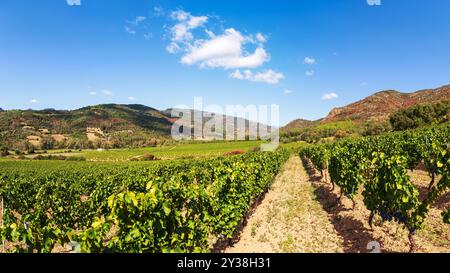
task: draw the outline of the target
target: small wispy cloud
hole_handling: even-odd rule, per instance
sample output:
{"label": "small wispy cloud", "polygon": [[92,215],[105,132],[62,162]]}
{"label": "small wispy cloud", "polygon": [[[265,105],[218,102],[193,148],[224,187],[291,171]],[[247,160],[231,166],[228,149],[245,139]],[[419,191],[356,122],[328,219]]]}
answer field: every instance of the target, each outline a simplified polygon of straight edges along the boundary
{"label": "small wispy cloud", "polygon": [[316,64],[316,59],[313,57],[305,57],[304,62],[305,64],[310,65]]}
{"label": "small wispy cloud", "polygon": [[31,98],[30,103],[35,104],[39,103],[38,102],[38,100],[36,99],[32,99]]}
{"label": "small wispy cloud", "polygon": [[293,92],[294,91],[290,90],[287,89],[282,92],[286,95],[293,93]]}
{"label": "small wispy cloud", "polygon": [[131,21],[127,21],[128,24],[132,25],[137,26],[142,22],[144,22],[147,18],[144,16],[137,16]]}
{"label": "small wispy cloud", "polygon": [[144,36],[144,39],[149,40],[153,37],[153,34],[151,33],[146,33],[142,36]]}
{"label": "small wispy cloud", "polygon": [[332,92],[333,93],[328,93],[324,94],[321,98],[323,100],[330,100],[338,98],[338,95],[336,93]]}
{"label": "small wispy cloud", "polygon": [[380,6],[381,4],[381,0],[366,0],[368,5],[371,6]]}
{"label": "small wispy cloud", "polygon": [[88,93],[90,96],[96,96],[97,94],[97,92],[93,91],[92,91]]}
{"label": "small wispy cloud", "polygon": [[160,6],[155,6],[153,10],[153,15],[156,17],[161,17],[165,15],[165,10]]}
{"label": "small wispy cloud", "polygon": [[134,35],[137,33],[135,30],[128,26],[125,26],[124,28],[127,33]]}
{"label": "small wispy cloud", "polygon": [[131,96],[129,96],[128,99],[130,101],[134,101],[137,99],[135,97]]}
{"label": "small wispy cloud", "polygon": [[360,85],[362,87],[366,86],[369,84],[366,82],[361,82]]}
{"label": "small wispy cloud", "polygon": [[247,80],[255,82],[259,82],[271,84],[276,84],[281,80],[285,78],[285,76],[281,73],[271,69],[261,72],[254,73],[250,70],[244,70],[242,73],[239,69],[229,74],[230,78],[232,78],[242,80]]}
{"label": "small wispy cloud", "polygon": [[72,6],[80,6],[81,4],[81,0],[66,0],[67,5]]}
{"label": "small wispy cloud", "polygon": [[314,70],[307,70],[305,73],[305,75],[309,77],[314,76],[315,73]]}
{"label": "small wispy cloud", "polygon": [[[126,21],[124,28],[127,33],[134,35],[136,34],[138,29],[140,29],[140,25],[147,20],[147,17],[143,16],[136,16],[133,20],[129,21]],[[145,25],[144,27],[146,27]]]}
{"label": "small wispy cloud", "polygon": [[256,36],[257,41],[261,43],[266,43],[267,41],[267,37],[261,33],[257,33]]}
{"label": "small wispy cloud", "polygon": [[113,92],[111,90],[105,89],[101,91],[104,95],[108,96],[112,96],[113,94]]}

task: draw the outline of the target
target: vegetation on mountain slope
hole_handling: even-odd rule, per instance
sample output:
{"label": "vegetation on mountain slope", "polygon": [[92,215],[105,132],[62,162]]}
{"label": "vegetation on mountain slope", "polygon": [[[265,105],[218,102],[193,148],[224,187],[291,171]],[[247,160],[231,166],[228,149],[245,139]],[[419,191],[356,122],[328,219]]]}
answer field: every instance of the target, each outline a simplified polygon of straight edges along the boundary
{"label": "vegetation on mountain slope", "polygon": [[[26,151],[36,149],[70,149],[123,148],[152,147],[173,143],[170,138],[172,126],[178,118],[173,118],[171,109],[160,111],[150,107],[139,105],[104,104],[102,105],[90,106],[71,111],[50,109],[40,110],[18,110],[0,111],[0,145],[6,146],[11,150],[16,150]],[[192,111],[192,122],[199,122],[204,123],[212,118],[202,115],[205,113]],[[225,123],[232,122],[237,123],[238,118],[223,117]],[[246,129],[251,122],[245,119]],[[192,126],[191,122],[183,126]],[[260,124],[252,123],[258,126]]]}
{"label": "vegetation on mountain slope", "polygon": [[397,91],[382,91],[364,99],[344,107],[333,109],[326,118],[315,121],[306,121],[302,120],[292,122],[281,129],[281,138],[282,142],[303,141],[314,143],[331,138],[342,138],[348,136],[362,135],[365,136],[376,135],[396,130],[414,129],[419,127],[442,123],[449,121],[449,114],[450,84],[437,89],[423,90],[412,93],[401,93]]}
{"label": "vegetation on mountain slope", "polygon": [[394,130],[398,131],[410,129],[414,129],[425,126],[438,124],[450,121],[450,100],[446,101],[440,102],[433,104],[422,104],[413,106],[400,111],[390,116],[390,122]]}

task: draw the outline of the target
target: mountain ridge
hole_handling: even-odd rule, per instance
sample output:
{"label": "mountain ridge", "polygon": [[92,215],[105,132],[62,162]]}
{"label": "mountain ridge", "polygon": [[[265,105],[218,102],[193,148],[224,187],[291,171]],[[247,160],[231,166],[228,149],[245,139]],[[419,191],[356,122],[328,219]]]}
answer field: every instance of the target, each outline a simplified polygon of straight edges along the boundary
{"label": "mountain ridge", "polygon": [[396,90],[384,90],[376,92],[369,96],[344,106],[332,108],[326,117],[316,120],[295,119],[281,128],[284,131],[292,129],[304,129],[307,125],[316,124],[324,124],[333,122],[350,120],[360,124],[371,120],[386,121],[391,114],[414,105],[428,103],[433,103],[446,100],[450,100],[450,84],[432,89],[423,89],[409,93]]}
{"label": "mountain ridge", "polygon": [[[171,109],[161,110],[141,104],[98,104],[100,105],[87,106],[73,110],[57,110],[53,109],[33,110],[0,110],[0,141],[14,147],[15,143],[24,141],[39,143],[45,138],[52,139],[57,142],[65,141],[70,138],[82,143],[97,142],[115,143],[113,147],[124,145],[122,139],[126,139],[128,144],[137,142],[137,145],[147,145],[152,138],[151,143],[161,139],[169,139],[171,132],[172,126],[177,119],[171,116]],[[411,106],[424,103],[432,103],[446,100],[450,100],[450,85],[446,85],[433,89],[424,89],[409,93],[404,93],[394,90],[384,90],[345,106],[332,109],[326,117],[313,121],[302,119],[294,120],[280,128],[282,133],[287,131],[307,129],[313,125],[324,125],[350,121],[358,126],[372,120],[379,121],[386,121],[391,114]],[[240,120],[244,120],[246,126],[256,123],[254,122],[236,117],[231,117],[235,124]],[[202,119],[203,124],[212,118],[206,117]],[[194,114],[195,110],[184,109]],[[183,126],[192,126],[192,124],[183,124]],[[229,123],[230,119],[224,121]]]}
{"label": "mountain ridge", "polygon": [[[0,111],[0,144],[5,144],[9,147],[24,149],[29,144],[40,147],[46,142],[53,142],[52,146],[67,147],[63,142],[76,142],[73,147],[85,147],[96,148],[97,146],[118,148],[119,147],[157,145],[170,140],[172,125],[179,119],[171,115],[171,109],[162,110],[139,104],[98,104],[100,105],[87,106],[73,110],[57,110],[53,109],[33,110],[14,110]],[[256,124],[260,128],[264,125],[240,118],[223,116],[224,128],[232,128],[230,123],[238,124],[241,120],[248,129],[249,124]],[[208,135],[196,136],[195,140],[209,140],[224,137],[218,131]],[[202,120],[195,119],[198,115],[192,115],[196,122],[206,123],[213,118],[202,111]],[[248,131],[235,127],[235,134],[240,132],[245,135]],[[183,127],[192,128],[192,122],[185,123],[181,122]],[[182,111],[189,111],[193,114],[196,110],[184,109]]]}
{"label": "mountain ridge", "polygon": [[424,89],[409,93],[406,93],[395,90],[385,90],[377,92],[372,95],[360,100],[342,107],[338,107],[331,110],[329,114],[322,120],[324,122],[348,120],[352,120],[358,123],[373,119],[380,120],[378,119],[384,120],[388,118],[390,114],[417,104],[432,103],[450,99],[450,85],[446,85],[433,89]]}

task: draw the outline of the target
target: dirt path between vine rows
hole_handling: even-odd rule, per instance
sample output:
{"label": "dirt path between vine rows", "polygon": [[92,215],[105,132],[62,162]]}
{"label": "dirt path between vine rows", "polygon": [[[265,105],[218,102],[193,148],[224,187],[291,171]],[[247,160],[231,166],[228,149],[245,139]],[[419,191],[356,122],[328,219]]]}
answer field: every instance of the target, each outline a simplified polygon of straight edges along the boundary
{"label": "dirt path between vine rows", "polygon": [[279,175],[275,179],[274,183],[262,202],[248,220],[247,224],[243,229],[237,243],[224,251],[231,253],[285,253],[294,252],[298,253],[321,252],[344,252],[343,241],[334,228],[329,215],[323,208],[314,193],[315,189],[309,181],[309,177],[298,156],[293,156],[287,161]]}
{"label": "dirt path between vine rows", "polygon": [[[355,197],[356,206],[352,208],[352,202],[347,198],[343,198],[340,202],[336,202],[340,192],[338,186],[331,192],[331,185],[324,180],[308,161],[303,164],[298,156],[293,156],[287,162],[276,178],[270,190],[259,205],[248,219],[246,224],[233,246],[227,248],[224,252],[235,253],[269,253],[348,252],[352,253],[371,252],[408,252],[410,247],[407,231],[403,226],[395,222],[382,222],[379,216],[374,217],[374,224],[372,228],[367,224],[370,213],[365,207],[361,193]],[[450,253],[450,225],[444,224],[441,215],[442,211],[450,206],[450,189],[431,206],[423,228],[414,235],[416,246],[415,252],[443,252]],[[409,173],[411,180],[418,188],[423,196],[430,180],[426,172],[419,170]]]}

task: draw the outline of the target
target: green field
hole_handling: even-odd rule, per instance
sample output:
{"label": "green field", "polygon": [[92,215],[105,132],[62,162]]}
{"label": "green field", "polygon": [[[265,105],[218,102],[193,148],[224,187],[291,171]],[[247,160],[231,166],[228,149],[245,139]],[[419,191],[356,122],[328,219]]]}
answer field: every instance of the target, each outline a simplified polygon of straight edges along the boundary
{"label": "green field", "polygon": [[[190,159],[195,158],[205,158],[221,156],[233,151],[240,151],[247,152],[258,147],[265,142],[262,141],[237,141],[233,142],[213,142],[186,144],[167,146],[141,148],[115,149],[99,151],[95,150],[71,151],[59,149],[60,150],[49,150],[42,156],[51,155],[63,155],[67,157],[75,156],[80,157],[84,157],[87,161],[96,162],[119,162],[128,161],[132,158],[142,156],[146,154],[151,154],[162,160]],[[298,152],[298,150],[305,146],[306,142],[290,142],[292,143],[280,144],[280,147],[284,148],[291,152]],[[8,158],[4,157],[0,157],[0,162],[10,161],[12,157]],[[42,153],[42,151],[37,151],[37,155],[27,155],[28,158],[33,158]]]}
{"label": "green field", "polygon": [[303,148],[309,144],[303,141],[297,141],[299,142],[295,142],[285,143],[281,144],[280,147],[286,149],[291,152],[296,153],[300,151]]}
{"label": "green field", "polygon": [[89,161],[125,161],[137,156],[141,156],[147,153],[154,155],[159,158],[164,160],[169,159],[176,159],[199,158],[211,157],[224,155],[225,153],[238,150],[246,152],[258,146],[263,142],[260,141],[243,141],[239,142],[218,142],[210,143],[188,144],[184,144],[173,146],[154,147],[133,149],[119,149],[104,151],[84,151],[79,154],[84,157]]}
{"label": "green field", "polygon": [[[39,155],[45,156],[50,155],[62,155],[66,157],[82,157],[91,162],[120,162],[129,161],[133,158],[139,157],[148,154],[154,155],[158,159],[165,160],[188,159],[197,159],[223,156],[230,152],[237,151],[247,152],[258,147],[265,142],[262,141],[236,141],[232,142],[210,142],[200,143],[182,144],[167,146],[140,148],[100,150],[85,150],[81,151],[71,150],[49,150],[45,153],[42,151],[37,151],[36,154],[25,156],[29,159],[33,158]],[[279,146],[292,152],[296,152],[305,145],[305,142],[291,142],[293,143],[281,144]],[[0,158],[0,162],[10,161],[14,156]]]}

